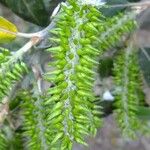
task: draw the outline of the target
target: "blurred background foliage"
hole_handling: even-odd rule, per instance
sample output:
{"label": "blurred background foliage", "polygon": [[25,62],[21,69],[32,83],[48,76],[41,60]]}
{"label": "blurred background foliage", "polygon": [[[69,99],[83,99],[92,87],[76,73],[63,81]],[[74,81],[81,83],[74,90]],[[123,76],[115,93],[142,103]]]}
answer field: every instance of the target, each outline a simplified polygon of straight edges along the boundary
{"label": "blurred background foliage", "polygon": [[52,13],[54,9],[58,4],[59,3],[64,0],[18,0],[0,0],[0,4],[1,3],[12,10],[15,13],[24,19],[28,21],[36,24],[40,26],[47,26],[49,24],[50,20],[50,16]]}

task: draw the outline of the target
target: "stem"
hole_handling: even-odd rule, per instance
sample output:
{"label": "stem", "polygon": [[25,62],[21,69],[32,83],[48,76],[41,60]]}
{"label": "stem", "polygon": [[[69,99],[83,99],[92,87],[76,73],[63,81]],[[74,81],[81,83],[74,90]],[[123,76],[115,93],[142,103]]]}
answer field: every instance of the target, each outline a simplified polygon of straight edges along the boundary
{"label": "stem", "polygon": [[10,31],[6,29],[0,28],[0,31],[8,33],[14,35],[18,37],[29,38],[30,39],[34,37],[40,37],[38,38],[42,39],[48,34],[49,30],[53,28],[55,24],[54,22],[51,22],[46,28],[40,31],[33,33],[29,33],[15,32]]}
{"label": "stem", "polygon": [[24,54],[25,53],[29,51],[32,47],[33,46],[37,44],[40,40],[38,37],[35,37],[33,38],[22,47],[22,48],[15,52],[13,56],[15,56],[13,58],[9,60],[10,62],[15,61],[22,57]]}
{"label": "stem", "polygon": [[35,78],[37,82],[37,84],[38,90],[41,95],[42,91],[42,74],[40,68],[36,65],[34,64],[30,67],[32,67],[32,70],[34,74]]}
{"label": "stem", "polygon": [[32,33],[24,33],[18,32],[16,35],[19,37],[29,38],[38,37],[41,39],[42,39],[48,34],[50,29],[52,29],[55,25],[54,21],[52,22],[44,29],[38,32]]}

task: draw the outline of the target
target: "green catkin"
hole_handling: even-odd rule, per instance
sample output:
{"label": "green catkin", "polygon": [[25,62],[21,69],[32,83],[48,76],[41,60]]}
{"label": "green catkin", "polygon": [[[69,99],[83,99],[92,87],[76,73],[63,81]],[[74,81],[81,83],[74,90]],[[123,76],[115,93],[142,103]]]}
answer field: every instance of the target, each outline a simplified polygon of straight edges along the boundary
{"label": "green catkin", "polygon": [[38,97],[34,97],[30,92],[26,91],[22,91],[19,96],[20,96],[21,100],[23,97],[23,103],[21,104],[23,119],[23,135],[24,139],[26,139],[25,143],[25,147],[29,150],[38,150],[43,149],[41,150],[46,150],[50,149],[48,147],[47,138],[45,134],[46,126],[45,117],[46,111],[44,106],[43,105],[43,100],[41,96],[39,95]]}
{"label": "green catkin", "polygon": [[61,147],[62,150],[66,149],[71,150],[73,142],[75,141],[84,145],[87,145],[84,140],[85,136],[90,135],[96,135],[96,128],[100,125],[100,121],[99,117],[101,114],[94,103],[95,97],[93,93],[93,85],[95,74],[95,69],[98,65],[97,60],[98,56],[111,46],[121,39],[122,35],[128,32],[135,27],[135,23],[133,21],[135,14],[130,14],[120,15],[116,16],[109,20],[106,20],[102,14],[94,6],[88,5],[80,5],[80,1],[74,1],[68,0],[66,4],[63,4],[61,12],[57,18],[56,24],[56,28],[50,32],[55,36],[49,40],[55,41],[56,47],[49,48],[47,51],[51,53],[55,61],[55,63],[50,63],[50,68],[52,64],[55,70],[46,74],[44,78],[50,82],[53,82],[55,86],[47,91],[47,97],[45,103],[50,109],[48,116],[48,123],[51,128],[47,130],[47,134],[51,136],[49,140],[52,148],[56,149]]}
{"label": "green catkin", "polygon": [[109,48],[113,46],[119,41],[121,41],[123,35],[126,34],[130,33],[137,25],[136,21],[135,20],[136,14],[133,12],[128,12],[126,13],[117,15],[110,19],[107,19],[104,25],[103,29],[101,29],[102,27],[100,29],[104,33],[100,34],[100,35],[98,39],[99,41],[95,44],[99,45],[97,46],[101,45],[101,49],[103,50],[107,50]]}
{"label": "green catkin", "polygon": [[2,101],[5,96],[9,96],[9,94],[10,92],[17,82],[18,82],[22,79],[23,75],[27,73],[28,71],[28,69],[25,63],[19,60],[14,61],[16,62],[10,63],[9,62],[10,58],[11,60],[11,55],[9,50],[2,48],[0,48],[0,68],[1,66],[0,71],[0,102],[4,102]]}
{"label": "green catkin", "polygon": [[25,63],[21,61],[17,60],[16,62],[10,64],[8,63],[11,58],[11,55],[9,50],[2,48],[0,48],[0,68],[1,66],[0,71],[0,102],[2,102],[2,101],[5,96],[9,96],[9,94],[12,89],[15,85],[16,82],[20,81],[24,74],[28,72],[28,69]]}
{"label": "green catkin", "polygon": [[[99,33],[97,29],[98,26],[101,25],[98,17],[101,17],[101,13],[96,13],[98,12],[96,8],[87,5],[81,6],[76,2],[72,1],[68,1],[67,5],[62,5],[62,14],[58,21],[56,25],[57,30],[55,30],[56,37],[52,38],[52,40],[59,44],[58,47],[54,47],[47,50],[52,53],[54,58],[57,60],[55,64],[56,70],[46,75],[46,79],[49,81],[54,81],[55,86],[47,91],[51,96],[46,102],[46,104],[53,104],[52,109],[49,114],[48,119],[51,130],[49,133],[52,137],[52,147],[56,147],[60,144],[62,149],[72,149],[72,145],[73,141],[75,141],[85,145],[87,145],[84,141],[85,134],[86,135],[96,134],[96,129],[100,121],[97,116],[98,116],[94,102],[95,98],[93,92],[93,85],[95,73],[94,67],[98,64],[96,60],[98,51],[97,49],[93,47],[93,42],[91,37],[94,35],[96,38]],[[88,19],[87,15],[95,16],[94,20]]]}
{"label": "green catkin", "polygon": [[141,82],[139,77],[140,73],[139,70],[139,66],[138,62],[137,55],[133,49],[133,46],[129,44],[129,46],[121,52],[121,53],[117,58],[117,59],[114,65],[114,73],[115,77],[114,78],[118,91],[116,95],[116,103],[115,101],[116,110],[114,111],[116,116],[116,119],[123,132],[123,135],[125,135],[125,137],[130,137],[135,138],[136,136],[136,131],[140,129],[141,125],[141,123],[137,116],[136,117],[136,112],[140,103],[139,102],[138,96],[139,94],[139,83]]}
{"label": "green catkin", "polygon": [[[22,79],[23,75],[27,73],[28,71],[28,69],[25,63],[21,62],[17,61],[19,62],[17,62],[13,64],[11,64],[11,67],[13,68],[11,68],[6,67],[5,69],[7,68],[7,70],[2,70],[4,69],[0,70],[0,101],[2,101],[2,100],[5,96],[9,96],[9,94],[10,92],[17,82],[18,82]],[[4,67],[5,65],[5,63],[1,65]],[[7,66],[7,63],[6,64]]]}

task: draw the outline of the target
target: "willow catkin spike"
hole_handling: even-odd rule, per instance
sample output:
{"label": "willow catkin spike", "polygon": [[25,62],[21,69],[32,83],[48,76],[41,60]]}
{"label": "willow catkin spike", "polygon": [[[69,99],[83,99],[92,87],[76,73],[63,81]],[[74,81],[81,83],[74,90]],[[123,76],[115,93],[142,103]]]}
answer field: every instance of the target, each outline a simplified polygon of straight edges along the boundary
{"label": "willow catkin spike", "polygon": [[116,86],[120,89],[116,94],[116,100],[115,104],[116,108],[115,112],[116,118],[123,132],[123,135],[126,137],[132,138],[136,138],[136,131],[140,131],[139,130],[141,127],[141,123],[139,119],[136,115],[136,112],[138,108],[139,102],[139,101],[137,98],[139,94],[138,89],[139,89],[140,77],[139,78],[140,75],[137,57],[137,55],[133,49],[134,49],[132,44],[129,44],[126,49],[122,50],[120,55],[118,56],[116,61],[114,65],[114,72],[115,76],[114,78]]}
{"label": "willow catkin spike", "polygon": [[[67,139],[67,143],[71,143],[74,141],[76,141],[86,145],[84,141],[84,136],[91,131],[90,128],[95,128],[95,121],[90,119],[93,115],[93,118],[95,114],[94,112],[95,104],[91,102],[94,97],[93,90],[93,85],[95,73],[94,68],[98,63],[96,62],[98,49],[94,47],[93,43],[91,39],[86,37],[89,34],[93,34],[94,37],[98,32],[95,25],[100,24],[96,19],[91,20],[86,18],[86,14],[95,15],[89,11],[88,7],[84,10],[85,14],[81,15],[83,11],[83,8],[78,1],[74,1],[62,6],[62,11],[65,15],[63,17],[64,22],[58,20],[56,23],[56,29],[53,33],[59,32],[56,36],[52,37],[53,42],[55,41],[57,46],[49,49],[46,51],[52,52],[53,58],[59,61],[56,63],[60,65],[55,65],[55,71],[48,73],[45,75],[48,81],[53,80],[56,87],[55,90],[51,89],[47,90],[52,94],[46,101],[46,105],[54,105],[53,107],[59,106],[59,109],[52,109],[49,114],[48,118],[49,122],[49,126],[54,126],[54,122],[58,122],[56,118],[62,117],[59,122],[61,127],[60,129],[52,128],[55,134],[51,135],[55,142],[52,142],[52,145],[56,145],[53,143],[58,143],[65,138]],[[78,114],[81,111],[80,115],[85,117],[86,121],[82,120],[80,123],[80,131],[77,130],[76,126]],[[87,31],[87,28],[81,28],[81,25],[85,23],[88,24],[88,29],[92,29]],[[82,108],[79,103],[75,101],[77,98],[81,103],[84,101]],[[66,83],[66,86],[60,86],[62,82]],[[90,59],[89,54],[91,54],[95,57],[91,58]],[[63,59],[66,63],[61,63]],[[59,134],[62,133],[61,129],[63,128],[63,134]],[[65,27],[68,23],[70,26]],[[88,75],[84,77],[84,73]],[[76,133],[78,133],[78,137],[76,137]],[[88,106],[90,102],[90,107]],[[78,50],[81,49],[81,52]]]}

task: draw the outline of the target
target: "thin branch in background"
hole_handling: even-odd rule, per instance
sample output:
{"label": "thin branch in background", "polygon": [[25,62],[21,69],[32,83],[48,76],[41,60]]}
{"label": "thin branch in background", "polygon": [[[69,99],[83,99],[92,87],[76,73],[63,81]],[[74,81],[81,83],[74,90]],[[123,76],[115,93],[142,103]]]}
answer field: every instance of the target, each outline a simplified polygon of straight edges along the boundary
{"label": "thin branch in background", "polygon": [[109,5],[108,6],[112,8],[121,7],[145,7],[143,6],[148,7],[150,7],[150,1],[143,1],[145,2],[131,3],[123,4]]}
{"label": "thin branch in background", "polygon": [[8,102],[9,98],[7,96],[5,97],[4,97],[0,106],[0,124],[1,126],[3,122],[8,114],[9,110],[9,106]]}
{"label": "thin branch in background", "polygon": [[143,23],[144,21],[145,23],[145,20],[149,19],[150,13],[150,9],[147,9],[141,13],[138,19],[138,23],[140,27]]}
{"label": "thin branch in background", "polygon": [[149,62],[150,62],[150,57],[146,50],[142,47],[141,48],[141,49],[144,55],[145,55]]}
{"label": "thin branch in background", "polygon": [[39,92],[42,93],[42,73],[39,67],[40,66],[38,66],[34,64],[30,67],[32,67],[32,71],[33,71],[35,78],[36,79]]}

